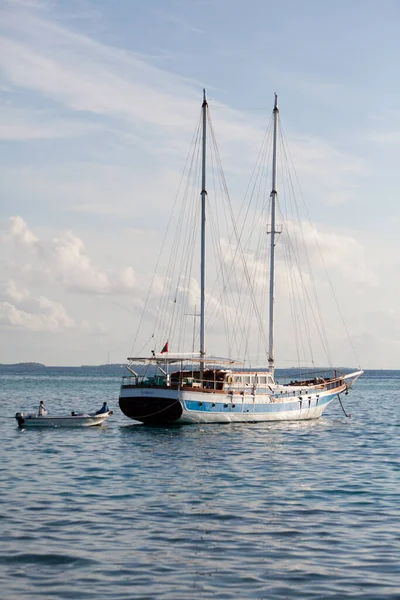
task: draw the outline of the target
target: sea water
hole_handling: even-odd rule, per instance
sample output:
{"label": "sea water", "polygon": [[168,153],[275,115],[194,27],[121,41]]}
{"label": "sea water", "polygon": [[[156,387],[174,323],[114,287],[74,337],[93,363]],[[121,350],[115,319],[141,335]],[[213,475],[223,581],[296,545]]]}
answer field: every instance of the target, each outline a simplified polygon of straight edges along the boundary
{"label": "sea water", "polygon": [[[400,599],[400,454],[399,403],[400,372],[367,372],[343,401],[352,418],[347,418],[336,401],[321,419],[309,422],[151,427],[133,423],[119,412],[118,401],[121,368],[76,369],[0,370],[2,460],[0,472],[0,597],[7,599],[208,599]],[[92,411],[106,400],[115,414],[100,428],[19,430],[13,415],[18,411],[35,411],[41,399],[52,413]]]}

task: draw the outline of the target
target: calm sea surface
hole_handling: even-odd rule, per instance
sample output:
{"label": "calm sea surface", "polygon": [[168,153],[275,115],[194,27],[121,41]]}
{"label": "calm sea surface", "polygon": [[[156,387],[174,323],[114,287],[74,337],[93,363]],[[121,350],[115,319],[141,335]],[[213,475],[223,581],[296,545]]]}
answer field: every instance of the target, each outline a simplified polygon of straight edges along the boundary
{"label": "calm sea surface", "polygon": [[[0,424],[2,451],[0,475],[0,598],[13,599],[203,599],[400,599],[400,371],[367,372],[350,395],[342,399],[352,418],[347,419],[336,401],[320,420],[303,423],[211,425],[152,428],[134,424],[121,414],[117,405],[121,368],[98,369],[53,368],[35,372],[0,369],[0,399],[4,418]],[[103,427],[83,430],[18,430],[14,416],[16,411],[37,409],[40,398],[53,413],[98,409],[106,399],[115,414]]]}

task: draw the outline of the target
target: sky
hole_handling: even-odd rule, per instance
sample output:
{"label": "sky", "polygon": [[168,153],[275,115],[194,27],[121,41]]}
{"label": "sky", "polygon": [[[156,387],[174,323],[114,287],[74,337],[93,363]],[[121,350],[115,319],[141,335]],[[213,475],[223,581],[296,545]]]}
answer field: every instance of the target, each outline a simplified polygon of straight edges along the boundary
{"label": "sky", "polygon": [[[51,365],[72,365],[123,362],[130,353],[140,313],[201,106],[202,89],[206,87],[229,189],[239,205],[272,109],[274,92],[278,92],[281,117],[296,160],[296,170],[333,279],[340,284],[336,294],[360,365],[364,368],[400,368],[400,237],[399,168],[397,159],[400,143],[400,87],[398,73],[400,6],[398,0],[334,0],[323,2],[316,0],[147,0],[0,0],[0,363],[35,361]],[[353,355],[337,356],[338,366],[358,366]]]}

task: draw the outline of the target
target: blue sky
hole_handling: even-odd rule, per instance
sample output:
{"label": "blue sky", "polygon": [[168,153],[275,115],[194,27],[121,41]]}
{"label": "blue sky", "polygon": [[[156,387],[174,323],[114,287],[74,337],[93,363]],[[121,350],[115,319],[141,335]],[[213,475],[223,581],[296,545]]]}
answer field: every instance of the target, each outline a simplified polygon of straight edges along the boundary
{"label": "blue sky", "polygon": [[139,309],[158,250],[157,244],[169,214],[199,110],[202,88],[206,86],[230,191],[240,203],[272,107],[274,91],[278,92],[282,121],[292,145],[299,177],[323,247],[325,239],[337,280],[341,282],[339,299],[362,366],[369,368],[397,368],[400,359],[399,296],[399,181],[400,107],[398,75],[400,4],[394,0],[319,1],[219,0],[111,1],[0,0],[0,300],[0,362],[35,360],[51,364],[84,364],[123,360],[130,350]]}

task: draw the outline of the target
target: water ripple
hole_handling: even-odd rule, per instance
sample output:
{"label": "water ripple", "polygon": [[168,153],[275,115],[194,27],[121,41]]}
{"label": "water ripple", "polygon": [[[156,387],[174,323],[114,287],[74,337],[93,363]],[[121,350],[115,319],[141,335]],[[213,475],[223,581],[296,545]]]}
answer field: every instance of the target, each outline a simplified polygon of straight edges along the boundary
{"label": "water ripple", "polygon": [[7,600],[25,598],[68,599],[138,599],[187,600],[195,596],[201,599],[325,599],[400,600],[399,548],[400,544],[398,491],[400,446],[396,413],[399,372],[392,378],[364,377],[347,401],[354,418],[346,420],[335,405],[317,422],[152,428],[129,423],[117,410],[119,377],[77,375],[58,369],[56,377],[34,375],[2,378],[0,400],[10,416],[18,410],[28,410],[41,399],[54,410],[89,410],[107,400],[116,413],[104,427],[90,430],[19,431],[11,418],[1,422],[4,455],[0,475],[0,587]]}

